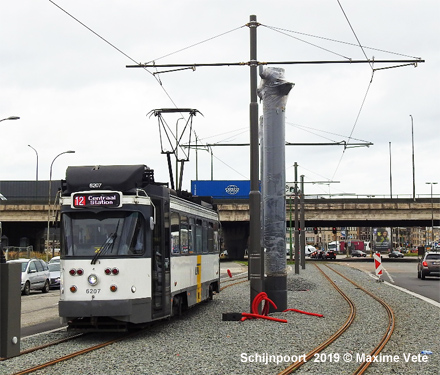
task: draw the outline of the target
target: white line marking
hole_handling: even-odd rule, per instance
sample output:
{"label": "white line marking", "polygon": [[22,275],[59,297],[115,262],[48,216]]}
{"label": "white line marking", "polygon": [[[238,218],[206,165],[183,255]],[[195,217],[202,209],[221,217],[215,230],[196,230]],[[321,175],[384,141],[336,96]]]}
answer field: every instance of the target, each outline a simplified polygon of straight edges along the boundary
{"label": "white line marking", "polygon": [[394,280],[386,269],[383,267],[383,269],[386,273],[388,277],[393,284],[395,283]]}
{"label": "white line marking", "polygon": [[[421,295],[413,292],[406,289],[390,283],[384,280],[384,284],[386,284],[399,290],[413,296],[431,304],[439,308],[440,308],[440,303],[437,302],[431,299]],[[379,278],[372,274],[367,271],[363,271],[365,272],[371,277],[376,280]]]}

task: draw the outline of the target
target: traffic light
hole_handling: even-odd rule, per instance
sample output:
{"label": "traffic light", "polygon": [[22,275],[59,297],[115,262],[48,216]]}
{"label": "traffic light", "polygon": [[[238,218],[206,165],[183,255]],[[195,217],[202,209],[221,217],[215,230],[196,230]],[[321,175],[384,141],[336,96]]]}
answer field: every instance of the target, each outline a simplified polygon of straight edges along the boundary
{"label": "traffic light", "polygon": [[316,227],[313,228],[314,234],[318,234],[318,228]]}
{"label": "traffic light", "polygon": [[332,227],[332,233],[335,234],[337,233],[337,231],[336,227]]}

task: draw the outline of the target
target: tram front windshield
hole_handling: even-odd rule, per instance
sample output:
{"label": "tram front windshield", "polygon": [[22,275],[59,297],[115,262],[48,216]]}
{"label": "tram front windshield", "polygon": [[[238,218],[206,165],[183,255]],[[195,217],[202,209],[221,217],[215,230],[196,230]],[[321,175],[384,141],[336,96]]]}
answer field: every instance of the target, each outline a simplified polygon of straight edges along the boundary
{"label": "tram front windshield", "polygon": [[63,256],[70,257],[94,257],[97,253],[101,257],[108,257],[139,256],[145,253],[145,225],[143,216],[138,212],[108,211],[96,213],[95,212],[76,212],[64,213],[62,221],[62,242],[61,251]]}

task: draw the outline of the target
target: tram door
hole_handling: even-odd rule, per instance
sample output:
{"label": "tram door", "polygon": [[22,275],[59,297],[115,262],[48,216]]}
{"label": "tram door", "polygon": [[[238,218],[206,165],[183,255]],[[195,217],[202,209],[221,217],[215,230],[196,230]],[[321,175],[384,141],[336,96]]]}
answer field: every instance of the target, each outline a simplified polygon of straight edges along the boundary
{"label": "tram door", "polygon": [[152,270],[152,318],[154,319],[170,314],[170,234],[169,211],[169,202],[161,200],[153,200],[156,210],[156,223],[154,227],[153,234]]}

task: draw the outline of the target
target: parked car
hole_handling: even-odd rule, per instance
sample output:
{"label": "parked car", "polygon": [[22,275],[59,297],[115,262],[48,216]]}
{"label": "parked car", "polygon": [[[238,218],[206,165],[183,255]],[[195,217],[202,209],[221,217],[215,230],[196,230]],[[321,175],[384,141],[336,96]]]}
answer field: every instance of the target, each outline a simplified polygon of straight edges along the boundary
{"label": "parked car", "polygon": [[49,264],[54,263],[60,263],[60,256],[55,256],[51,258],[49,262]]}
{"label": "parked car", "polygon": [[21,263],[21,291],[23,295],[29,295],[31,290],[40,290],[44,293],[49,292],[50,282],[50,274],[48,266],[43,260],[37,259],[20,259],[16,260],[11,260],[7,263]]}
{"label": "parked car", "polygon": [[50,288],[59,288],[60,286],[60,262],[53,262],[48,264],[50,275]]}
{"label": "parked car", "polygon": [[227,258],[228,256],[228,252],[226,249],[220,253],[220,258],[223,259]]}
{"label": "parked car", "polygon": [[334,251],[333,250],[329,250],[327,251],[323,254],[323,258],[326,259],[336,259],[336,255]]}
{"label": "parked car", "polygon": [[418,265],[418,278],[424,280],[426,276],[436,275],[440,277],[440,252],[426,252],[423,258],[419,260]]}
{"label": "parked car", "polygon": [[324,251],[320,250],[317,250],[317,249],[312,253],[310,254],[310,258],[319,259],[323,259],[324,257]]}
{"label": "parked car", "polygon": [[351,254],[352,257],[366,257],[366,253],[360,250],[353,250]]}
{"label": "parked car", "polygon": [[398,251],[393,251],[389,253],[389,258],[403,258],[404,256],[405,255]]}
{"label": "parked car", "polygon": [[317,250],[314,246],[310,245],[306,245],[305,248],[305,255],[307,256],[311,256],[311,254]]}

